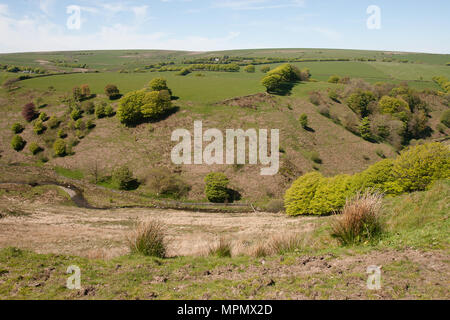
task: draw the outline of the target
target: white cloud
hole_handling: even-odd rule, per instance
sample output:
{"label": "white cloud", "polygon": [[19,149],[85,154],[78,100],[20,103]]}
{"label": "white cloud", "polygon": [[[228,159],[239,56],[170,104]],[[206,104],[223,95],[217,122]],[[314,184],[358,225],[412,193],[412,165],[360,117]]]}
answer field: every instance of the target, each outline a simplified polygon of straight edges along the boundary
{"label": "white cloud", "polygon": [[9,12],[8,5],[6,4],[0,4],[0,15],[5,15],[5,16],[9,14]]}
{"label": "white cloud", "polygon": [[45,14],[50,15],[51,6],[53,5],[54,1],[55,0],[40,0],[40,4],[39,4],[41,11],[43,11]]}
{"label": "white cloud", "polygon": [[234,10],[257,10],[272,9],[294,7],[303,7],[305,3],[304,0],[290,0],[284,1],[280,0],[274,1],[276,0],[227,0],[223,1],[218,1],[214,3],[214,7],[221,8],[226,8]]}

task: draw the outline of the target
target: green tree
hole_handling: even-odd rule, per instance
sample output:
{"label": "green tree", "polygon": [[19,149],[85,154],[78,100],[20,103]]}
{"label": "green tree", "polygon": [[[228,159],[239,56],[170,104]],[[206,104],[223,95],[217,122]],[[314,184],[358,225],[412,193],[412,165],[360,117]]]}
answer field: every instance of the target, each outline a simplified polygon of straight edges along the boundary
{"label": "green tree", "polygon": [[361,90],[355,93],[351,94],[347,101],[348,106],[355,112],[359,114],[362,118],[366,117],[370,114],[369,105],[371,102],[376,101],[375,95],[370,91],[363,91]]}
{"label": "green tree", "polygon": [[250,73],[255,73],[256,69],[254,65],[249,65],[245,67],[244,70],[245,72]]}
{"label": "green tree", "polygon": [[335,84],[339,83],[340,79],[341,78],[337,75],[332,75],[328,80],[329,83],[335,83]]}
{"label": "green tree", "polygon": [[149,86],[152,91],[155,91],[168,90],[167,82],[166,79],[162,78],[154,78],[149,82]]}
{"label": "green tree", "polygon": [[110,100],[112,100],[120,96],[120,92],[117,86],[112,84],[108,84],[105,88],[105,93]]}
{"label": "green tree", "polygon": [[299,118],[299,121],[301,125],[304,129],[308,127],[308,116],[306,114],[302,114]]}
{"label": "green tree", "polygon": [[64,140],[62,139],[58,139],[54,142],[53,147],[53,149],[55,156],[59,157],[63,157],[66,156],[66,144]]}
{"label": "green tree", "polygon": [[359,127],[359,131],[361,136],[364,140],[370,141],[373,139],[371,130],[371,126],[370,121],[368,117],[364,117],[366,118],[363,118]]}
{"label": "green tree", "polygon": [[205,191],[207,198],[210,202],[217,203],[223,203],[229,201],[229,188],[228,190],[229,179],[224,175],[226,174],[215,172],[217,173],[211,173],[206,176],[205,180],[206,186]]}
{"label": "green tree", "polygon": [[270,66],[264,65],[266,66],[262,66],[260,70],[262,73],[266,73],[270,71],[271,67],[270,69]]}
{"label": "green tree", "polygon": [[131,190],[136,183],[136,179],[133,176],[133,172],[126,166],[122,166],[117,168],[113,171],[112,178],[113,183],[121,190]]}
{"label": "green tree", "polygon": [[388,96],[383,96],[378,103],[381,113],[388,114],[390,114],[399,119],[406,122],[408,119],[410,114],[410,110],[409,106],[405,100],[401,99],[400,99]]}
{"label": "green tree", "polygon": [[26,141],[20,136],[19,135],[15,135],[12,139],[11,144],[12,148],[16,151],[18,152],[22,150],[25,146],[26,145]]}
{"label": "green tree", "polygon": [[23,125],[17,122],[12,125],[11,129],[14,134],[18,134],[22,132],[23,132],[24,128]]}

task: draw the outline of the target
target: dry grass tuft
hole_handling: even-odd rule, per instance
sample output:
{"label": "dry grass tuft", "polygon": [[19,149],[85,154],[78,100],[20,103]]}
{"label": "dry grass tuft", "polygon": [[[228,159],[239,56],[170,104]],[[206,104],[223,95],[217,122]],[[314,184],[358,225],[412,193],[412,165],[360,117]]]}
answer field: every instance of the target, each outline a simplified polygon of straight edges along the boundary
{"label": "dry grass tuft", "polygon": [[218,243],[212,246],[208,249],[208,255],[210,256],[225,257],[231,257],[232,255],[232,245],[231,241],[221,238]]}
{"label": "dry grass tuft", "polygon": [[138,224],[135,229],[128,238],[129,247],[132,253],[137,253],[142,254],[146,256],[150,256],[162,258],[166,257],[166,242],[165,240],[166,236],[165,225],[157,220],[147,220],[139,223]]}
{"label": "dry grass tuft", "polygon": [[379,193],[367,192],[363,194],[359,193],[352,199],[348,200],[342,211],[342,215],[336,217],[332,224],[332,230],[331,235],[339,241],[343,245],[347,245],[375,240],[382,233],[382,227],[380,219],[380,215],[382,204],[383,195]]}

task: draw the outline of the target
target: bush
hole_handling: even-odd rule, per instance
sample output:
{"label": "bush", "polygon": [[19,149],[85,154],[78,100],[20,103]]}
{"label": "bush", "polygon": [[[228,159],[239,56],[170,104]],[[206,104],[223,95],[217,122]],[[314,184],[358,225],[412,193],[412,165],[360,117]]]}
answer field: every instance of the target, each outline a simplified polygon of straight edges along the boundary
{"label": "bush", "polygon": [[350,95],[347,101],[348,106],[355,112],[359,114],[363,118],[368,116],[370,114],[369,105],[371,102],[376,101],[375,95],[370,91],[363,91],[361,90],[357,92]]}
{"label": "bush", "polygon": [[105,93],[107,97],[111,100],[115,99],[120,96],[120,92],[116,85],[110,84],[108,84],[105,88]]}
{"label": "bush", "polygon": [[91,101],[87,101],[83,103],[81,107],[81,110],[87,114],[94,114],[95,110],[95,106],[94,102]]}
{"label": "bush", "polygon": [[107,105],[109,106],[106,106],[104,113],[106,117],[113,117],[116,113],[114,109],[111,105]]}
{"label": "bush", "polygon": [[299,118],[299,121],[301,125],[304,129],[308,127],[308,116],[306,114],[302,114]]}
{"label": "bush", "polygon": [[299,69],[294,66],[290,64],[286,64],[279,66],[268,73],[261,81],[262,85],[266,87],[267,92],[275,92],[282,89],[283,86],[287,83],[292,83],[301,80],[301,73]]}
{"label": "bush", "polygon": [[122,167],[117,168],[113,171],[112,178],[113,183],[121,190],[130,190],[134,188],[136,184],[136,180],[133,176],[133,172],[126,166],[122,166]]}
{"label": "bush", "polygon": [[250,73],[255,73],[256,69],[254,65],[249,65],[245,67],[244,70],[245,72]]}
{"label": "bush", "polygon": [[328,80],[329,83],[335,83],[335,84],[339,83],[340,79],[341,78],[337,75],[332,75]]}
{"label": "bush", "polygon": [[321,99],[320,93],[316,91],[314,91],[309,94],[309,101],[313,104],[317,106],[320,105]]}
{"label": "bush", "polygon": [[59,138],[63,139],[67,137],[67,135],[63,129],[59,129],[61,130],[58,130],[57,134],[58,138]]}
{"label": "bush", "polygon": [[269,67],[271,66],[264,66],[263,67],[262,66],[260,70],[262,73],[266,73],[269,72],[271,68]]}
{"label": "bush", "polygon": [[441,123],[450,128],[450,109],[448,109],[444,111],[441,117]]}
{"label": "bush", "polygon": [[79,102],[80,101],[81,101],[83,97],[82,92],[82,91],[79,86],[72,88],[72,96],[74,100]]}
{"label": "bush", "polygon": [[353,178],[353,188],[354,190],[363,192],[369,189],[382,192],[386,192],[386,186],[388,183],[392,183],[395,179],[392,173],[394,163],[394,159],[385,159],[374,164],[364,171],[355,175]]}
{"label": "bush", "polygon": [[81,119],[77,119],[79,120],[75,121],[75,126],[74,124],[75,129],[80,130],[85,130],[86,128],[86,126],[83,120]]}
{"label": "bush", "polygon": [[48,117],[46,113],[45,112],[41,112],[43,113],[40,113],[38,118],[43,122],[47,121],[48,119]]}
{"label": "bush", "polygon": [[127,94],[121,99],[117,114],[120,121],[127,126],[135,125],[145,119],[156,119],[166,112],[171,106],[170,97],[162,91],[156,91],[148,92],[142,90],[138,91],[134,91]]}
{"label": "bush", "polygon": [[224,239],[220,239],[219,241],[220,242],[215,245],[209,248],[208,253],[209,256],[214,256],[222,258],[231,257],[232,255],[232,246],[231,242]]}
{"label": "bush", "polygon": [[29,151],[34,155],[38,154],[40,152],[44,150],[35,142],[32,142],[29,146]]}
{"label": "bush", "polygon": [[181,76],[185,76],[191,73],[191,70],[188,68],[184,68],[182,69],[177,73],[175,74]]}
{"label": "bush", "polygon": [[41,120],[36,120],[33,126],[33,130],[35,133],[39,135],[43,133],[46,129],[46,128]]}
{"label": "bush", "polygon": [[11,144],[12,148],[16,151],[18,152],[22,150],[25,146],[26,145],[26,141],[20,136],[19,135],[15,135],[12,139]]}
{"label": "bush", "polygon": [[149,86],[153,92],[154,91],[168,90],[167,82],[166,79],[162,78],[154,78],[149,82]]}
{"label": "bush", "polygon": [[315,193],[309,205],[309,214],[320,215],[326,215],[341,209],[345,204],[347,197],[352,196],[352,176],[343,174],[328,178],[323,178],[319,181],[315,190]]}
{"label": "bush", "polygon": [[373,140],[370,121],[368,117],[364,117],[366,118],[363,118],[361,123],[359,127],[359,132],[361,136],[364,140],[371,141]]}
{"label": "bush", "polygon": [[228,188],[229,180],[223,173],[210,173],[205,177],[206,186],[205,191],[207,198],[210,202],[217,203],[224,203],[230,200],[229,197],[229,192]]}
{"label": "bush", "polygon": [[22,110],[22,115],[24,119],[28,122],[30,122],[35,119],[38,115],[34,104],[33,103],[29,103],[25,105]]}
{"label": "bush", "polygon": [[24,128],[22,124],[18,123],[14,123],[11,128],[11,129],[14,134],[18,134],[22,132],[23,132]]}
{"label": "bush", "polygon": [[320,107],[319,105],[318,111],[320,114],[328,118],[330,118],[330,109],[326,106],[321,105]]}
{"label": "bush", "polygon": [[407,192],[423,191],[434,182],[441,179],[445,179],[450,177],[450,152],[448,147],[437,142],[435,143],[429,143],[409,148],[403,151],[395,161],[391,173],[394,177],[395,181],[388,184],[386,188],[389,193],[399,194]]}
{"label": "bush", "polygon": [[57,117],[53,116],[48,120],[47,124],[51,129],[55,129],[60,125],[60,121]]}
{"label": "bush", "polygon": [[275,213],[283,212],[284,210],[284,201],[281,199],[271,199],[268,204],[265,206],[264,211]]}
{"label": "bush", "polygon": [[362,194],[357,194],[355,198],[346,203],[342,211],[342,215],[336,217],[332,225],[331,235],[339,241],[343,245],[350,245],[368,241],[372,241],[378,238],[382,232],[382,225],[380,219],[380,215],[382,203],[382,195],[377,193],[366,193]]}
{"label": "bush", "polygon": [[166,243],[165,239],[166,237],[165,226],[161,222],[153,220],[150,220],[141,222],[136,226],[135,230],[128,238],[129,246],[131,253],[136,253],[148,256],[162,258],[166,257]]}
{"label": "bush", "polygon": [[406,121],[410,112],[410,109],[408,104],[402,99],[387,96],[383,96],[378,103],[381,113],[388,114],[390,114],[399,119],[402,121]]}
{"label": "bush", "polygon": [[59,157],[63,157],[67,155],[66,145],[65,141],[61,139],[57,139],[54,143],[53,145],[53,149],[55,156]]}
{"label": "bush", "polygon": [[339,103],[339,97],[335,90],[331,90],[328,95],[330,99],[334,101]]}
{"label": "bush", "polygon": [[161,168],[156,168],[151,170],[147,177],[146,182],[148,186],[156,195],[161,196],[168,196],[176,198],[180,198],[187,195],[190,190],[190,186],[177,175],[171,173],[169,170]]}
{"label": "bush", "polygon": [[84,84],[83,84],[80,89],[81,89],[81,93],[82,99],[86,99],[91,97],[91,92],[89,86],[90,85]]}
{"label": "bush", "polygon": [[70,115],[73,120],[75,121],[81,118],[82,116],[82,111],[80,109],[76,108],[74,108],[71,113]]}
{"label": "bush", "polygon": [[104,104],[100,104],[95,107],[95,114],[98,119],[100,119],[106,117],[106,111],[105,106]]}
{"label": "bush", "polygon": [[319,183],[324,177],[319,173],[313,172],[305,175],[297,179],[292,185],[286,192],[285,197],[285,203],[286,213],[293,216],[305,214],[310,214],[310,203],[314,196],[316,190]]}

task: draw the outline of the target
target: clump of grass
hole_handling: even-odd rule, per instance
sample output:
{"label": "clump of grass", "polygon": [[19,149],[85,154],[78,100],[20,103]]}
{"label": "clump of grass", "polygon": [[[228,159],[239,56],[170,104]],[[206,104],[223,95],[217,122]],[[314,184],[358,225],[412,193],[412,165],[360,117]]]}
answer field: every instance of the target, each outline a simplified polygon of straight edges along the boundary
{"label": "clump of grass", "polygon": [[165,239],[166,237],[165,226],[161,222],[154,220],[147,220],[139,223],[128,239],[129,246],[131,253],[136,253],[148,256],[163,258],[166,256],[166,243]]}
{"label": "clump of grass", "polygon": [[348,200],[343,209],[341,215],[336,217],[332,224],[331,236],[335,238],[343,245],[350,245],[359,243],[372,241],[380,236],[382,232],[382,224],[380,219],[380,215],[382,204],[383,195],[379,193],[367,192],[363,194],[359,193],[352,199]]}
{"label": "clump of grass", "polygon": [[279,236],[272,238],[270,245],[271,251],[274,253],[282,255],[288,253],[299,251],[302,249],[304,242],[302,237],[298,235],[285,235],[283,236]]}
{"label": "clump of grass", "polygon": [[221,238],[218,243],[214,245],[209,248],[208,253],[209,256],[226,257],[231,257],[232,255],[232,246],[231,242],[222,238]]}

